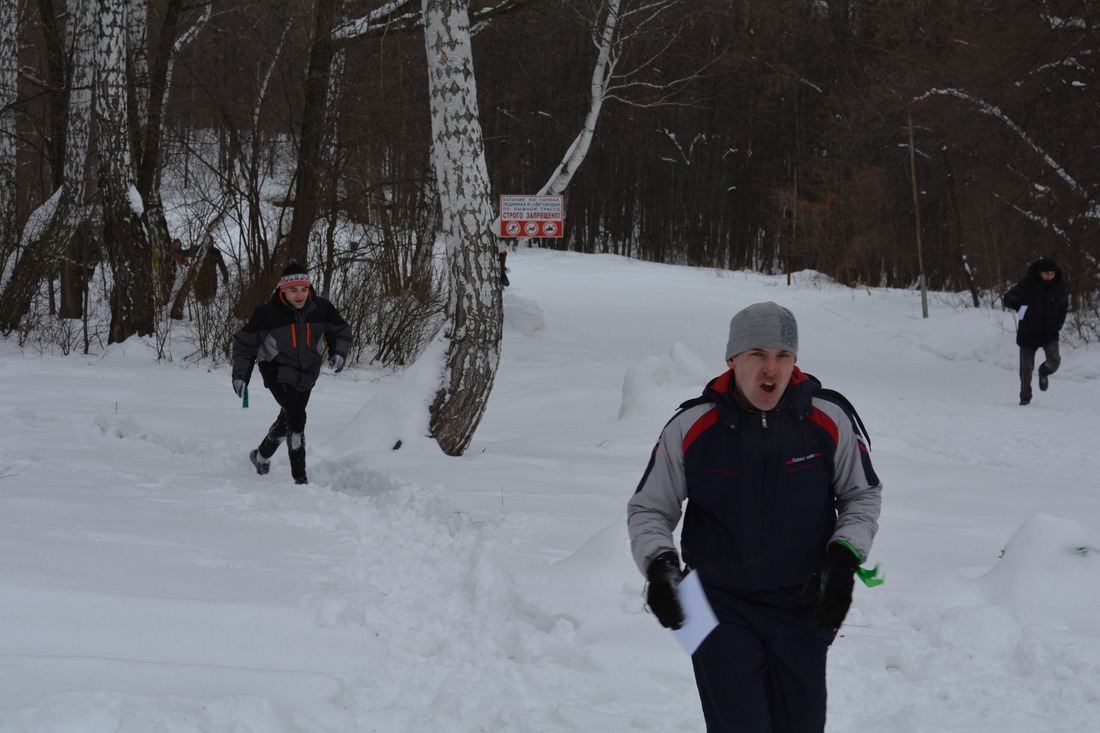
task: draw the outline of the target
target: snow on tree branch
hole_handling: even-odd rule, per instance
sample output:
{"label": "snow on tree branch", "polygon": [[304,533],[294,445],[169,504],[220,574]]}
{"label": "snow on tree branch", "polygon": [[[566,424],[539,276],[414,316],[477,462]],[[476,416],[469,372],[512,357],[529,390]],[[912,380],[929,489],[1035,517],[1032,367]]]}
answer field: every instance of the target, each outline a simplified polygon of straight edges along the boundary
{"label": "snow on tree branch", "polygon": [[[1085,200],[1092,199],[1091,195],[1033,139],[998,107],[961,90],[949,88],[932,89],[914,98],[913,103],[921,102],[934,96],[951,96],[971,103],[982,113],[1000,120],[1026,145],[1049,166],[1051,170],[1069,186],[1071,190]],[[1095,208],[1088,214],[1092,218],[1100,218],[1100,213]]]}

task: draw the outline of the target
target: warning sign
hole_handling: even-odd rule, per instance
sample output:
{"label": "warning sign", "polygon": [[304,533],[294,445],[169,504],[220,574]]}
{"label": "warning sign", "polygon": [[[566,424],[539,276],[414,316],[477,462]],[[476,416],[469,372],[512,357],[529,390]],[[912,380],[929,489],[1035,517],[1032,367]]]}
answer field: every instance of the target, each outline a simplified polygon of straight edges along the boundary
{"label": "warning sign", "polygon": [[521,195],[501,195],[500,200],[500,237],[563,237],[563,196],[557,195],[529,196]]}

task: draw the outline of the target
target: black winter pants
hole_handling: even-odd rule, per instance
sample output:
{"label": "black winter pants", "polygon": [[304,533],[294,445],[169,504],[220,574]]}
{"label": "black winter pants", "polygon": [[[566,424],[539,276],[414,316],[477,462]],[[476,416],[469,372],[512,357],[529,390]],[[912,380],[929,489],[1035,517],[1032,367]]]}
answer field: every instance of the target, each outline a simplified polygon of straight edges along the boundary
{"label": "black winter pants", "polygon": [[297,480],[306,479],[306,468],[304,431],[307,417],[306,409],[312,390],[300,391],[289,385],[280,383],[269,389],[280,408],[280,412],[259,447],[259,454],[266,460],[274,454],[283,441],[287,441],[292,476]]}
{"label": "black winter pants", "polygon": [[[1032,376],[1035,366],[1035,357],[1039,347],[1034,348],[1020,346],[1020,375],[1021,385],[1020,394],[1021,400],[1030,400],[1032,396]],[[1059,341],[1057,337],[1041,346],[1044,352],[1045,360],[1039,367],[1040,376],[1054,374],[1060,365]]]}
{"label": "black winter pants", "polygon": [[800,601],[801,588],[788,588],[748,593],[733,593],[707,587],[707,595],[720,623],[691,656],[708,733],[823,733],[826,717],[826,656],[834,635],[817,627],[812,605]]}

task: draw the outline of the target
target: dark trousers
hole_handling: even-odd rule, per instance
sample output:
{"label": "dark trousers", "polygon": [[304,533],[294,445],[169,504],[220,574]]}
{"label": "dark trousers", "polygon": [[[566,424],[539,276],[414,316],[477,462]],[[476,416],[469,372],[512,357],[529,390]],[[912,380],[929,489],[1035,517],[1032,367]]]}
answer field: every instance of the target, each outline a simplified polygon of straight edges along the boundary
{"label": "dark trousers", "polygon": [[287,440],[292,476],[296,479],[304,479],[306,475],[305,446],[304,431],[307,417],[306,409],[312,390],[300,391],[287,384],[278,384],[269,389],[280,408],[280,412],[259,447],[259,454],[265,459],[269,459],[283,442]]}
{"label": "dark trousers", "polygon": [[[1031,399],[1033,393],[1031,383],[1035,365],[1035,357],[1039,347],[1026,347],[1020,346],[1020,374],[1021,386],[1020,395],[1021,399]],[[1039,375],[1049,375],[1055,373],[1060,365],[1059,340],[1055,338],[1041,345],[1045,356],[1045,360],[1039,367]]]}
{"label": "dark trousers", "polygon": [[813,607],[799,600],[800,588],[737,594],[707,587],[707,594],[720,623],[696,651],[692,660],[708,733],[820,733],[824,730],[826,715],[826,657],[833,635],[815,625]]}

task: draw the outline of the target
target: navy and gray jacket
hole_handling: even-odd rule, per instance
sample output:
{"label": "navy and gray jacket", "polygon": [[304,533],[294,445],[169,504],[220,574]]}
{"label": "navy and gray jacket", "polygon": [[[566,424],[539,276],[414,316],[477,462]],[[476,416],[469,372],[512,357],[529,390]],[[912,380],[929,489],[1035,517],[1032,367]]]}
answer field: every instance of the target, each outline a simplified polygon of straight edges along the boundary
{"label": "navy and gray jacket", "polygon": [[814,394],[821,384],[795,367],[784,397],[776,408],[766,412],[751,408],[736,397],[732,369],[709,383],[700,399],[685,403],[663,430],[637,490],[628,503],[628,527],[634,560],[643,574],[656,556],[675,547],[673,533],[687,501],[681,540],[684,563],[698,572],[704,584],[736,592],[801,586],[818,567],[831,540],[845,542],[865,560],[876,532],[881,503],[881,484],[872,467],[868,451],[849,411],[834,400]]}
{"label": "navy and gray jacket", "polygon": [[346,359],[351,341],[351,330],[331,302],[314,294],[311,287],[311,296],[300,310],[287,303],[279,289],[274,292],[270,301],[257,308],[248,323],[234,335],[232,350],[233,364],[232,378],[249,382],[254,362],[258,361],[264,385],[270,388],[278,384],[288,384],[301,391],[308,391],[314,386],[319,375],[322,363],[319,346],[323,338],[330,354],[338,354]]}

